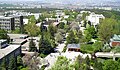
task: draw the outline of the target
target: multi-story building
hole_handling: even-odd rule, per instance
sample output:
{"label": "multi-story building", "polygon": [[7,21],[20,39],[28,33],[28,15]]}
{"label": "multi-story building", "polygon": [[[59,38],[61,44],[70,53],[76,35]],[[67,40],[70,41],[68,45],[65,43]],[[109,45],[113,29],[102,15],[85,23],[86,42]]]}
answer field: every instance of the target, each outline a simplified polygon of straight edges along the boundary
{"label": "multi-story building", "polygon": [[0,29],[5,29],[3,30],[9,31],[17,29],[20,29],[22,32],[23,26],[23,16],[15,15],[13,16],[6,17],[2,16],[0,18]]}
{"label": "multi-story building", "polygon": [[100,24],[100,19],[105,19],[105,18],[102,14],[98,15],[100,14],[91,13],[90,15],[85,18],[92,23],[90,24],[95,26],[99,24]]}
{"label": "multi-story building", "polygon": [[7,17],[1,16],[0,19],[0,29],[3,29],[7,31],[10,31],[15,29],[14,24],[15,26],[14,22],[14,18],[12,17]]}
{"label": "multi-story building", "polygon": [[[21,55],[21,46],[20,45],[8,45],[5,47],[0,49],[0,64],[1,64],[3,59],[5,59],[5,61],[8,66],[11,57],[15,58],[15,61],[17,61],[17,56]],[[3,43],[6,44],[3,42]],[[4,41],[4,40],[3,40]]]}
{"label": "multi-story building", "polygon": [[20,29],[22,32],[23,26],[23,16],[19,15],[12,15],[10,16],[14,18],[15,28],[16,29]]}

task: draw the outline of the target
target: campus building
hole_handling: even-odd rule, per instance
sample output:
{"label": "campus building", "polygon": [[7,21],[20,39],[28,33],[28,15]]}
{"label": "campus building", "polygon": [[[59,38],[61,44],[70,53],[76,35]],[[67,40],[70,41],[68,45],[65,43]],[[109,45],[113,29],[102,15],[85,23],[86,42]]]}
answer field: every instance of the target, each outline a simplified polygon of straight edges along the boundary
{"label": "campus building", "polygon": [[9,16],[14,18],[14,22],[15,26],[14,24],[15,28],[16,29],[20,29],[22,32],[23,26],[23,16],[19,15],[9,15]]}
{"label": "campus building", "polygon": [[116,35],[116,33],[110,40],[110,45],[111,47],[120,46],[120,35]]}
{"label": "campus building", "polygon": [[0,16],[0,29],[3,29],[7,31],[10,31],[15,29],[15,27],[14,24],[15,26],[14,22],[14,18],[12,17],[8,17]]}
{"label": "campus building", "polygon": [[68,52],[69,51],[80,52],[80,44],[68,44],[67,47]]}
{"label": "campus building", "polygon": [[94,26],[94,27],[99,24],[100,24],[100,19],[105,19],[105,18],[102,14],[98,15],[100,14],[91,13],[90,15],[86,17],[87,21],[90,21],[92,26],[93,24]]}
{"label": "campus building", "polygon": [[22,32],[23,26],[23,16],[17,15],[12,15],[8,17],[1,16],[0,19],[0,29],[5,29],[3,30],[9,31],[17,29],[20,29]]}
{"label": "campus building", "polygon": [[5,43],[5,40],[0,40],[3,46],[6,46],[4,48],[0,48],[0,65],[3,59],[5,59],[7,65],[8,63],[9,65],[10,58],[12,57],[16,59],[17,61],[17,56],[21,55],[21,46],[19,45],[9,45]]}

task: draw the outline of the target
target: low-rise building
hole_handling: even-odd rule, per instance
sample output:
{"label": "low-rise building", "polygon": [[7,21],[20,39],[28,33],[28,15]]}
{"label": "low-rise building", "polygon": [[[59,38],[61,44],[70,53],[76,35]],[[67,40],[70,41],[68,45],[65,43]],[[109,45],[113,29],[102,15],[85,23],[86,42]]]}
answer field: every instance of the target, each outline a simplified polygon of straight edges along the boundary
{"label": "low-rise building", "polygon": [[120,46],[120,35],[116,35],[116,33],[110,40],[110,45],[111,47]]}
{"label": "low-rise building", "polygon": [[67,50],[70,51],[80,52],[80,44],[68,44],[67,46]]}

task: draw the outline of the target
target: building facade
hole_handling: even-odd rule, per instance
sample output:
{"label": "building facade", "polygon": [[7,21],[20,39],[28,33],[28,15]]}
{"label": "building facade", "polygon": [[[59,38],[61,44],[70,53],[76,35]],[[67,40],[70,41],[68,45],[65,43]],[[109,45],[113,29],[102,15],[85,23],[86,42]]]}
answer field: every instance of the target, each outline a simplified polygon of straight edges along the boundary
{"label": "building facade", "polygon": [[23,26],[23,16],[19,15],[12,15],[10,16],[14,18],[14,22],[15,26],[14,24],[15,28],[16,29],[20,29],[22,32]]}
{"label": "building facade", "polygon": [[14,18],[10,17],[6,17],[2,16],[4,17],[0,17],[0,29],[3,29],[7,31],[10,31],[15,29],[15,28],[14,24],[15,26],[14,22]]}

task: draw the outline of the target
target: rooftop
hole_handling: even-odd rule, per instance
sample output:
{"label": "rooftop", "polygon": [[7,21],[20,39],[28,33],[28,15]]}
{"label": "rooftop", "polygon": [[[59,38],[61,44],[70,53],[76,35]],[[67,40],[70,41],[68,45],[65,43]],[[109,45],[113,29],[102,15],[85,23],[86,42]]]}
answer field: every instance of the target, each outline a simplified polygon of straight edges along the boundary
{"label": "rooftop", "polygon": [[20,39],[20,37],[28,37],[28,35],[26,34],[8,34],[8,36],[12,39]]}
{"label": "rooftop", "polygon": [[0,19],[11,19],[13,17],[8,17],[0,16]]}
{"label": "rooftop", "polygon": [[7,55],[15,50],[21,46],[19,45],[9,45],[9,46],[3,49],[0,49],[0,59]]}
{"label": "rooftop", "polygon": [[68,43],[67,48],[80,48],[80,44],[69,44]]}

